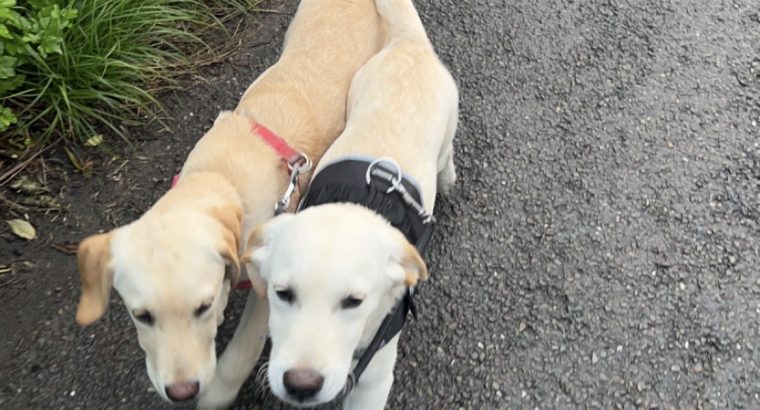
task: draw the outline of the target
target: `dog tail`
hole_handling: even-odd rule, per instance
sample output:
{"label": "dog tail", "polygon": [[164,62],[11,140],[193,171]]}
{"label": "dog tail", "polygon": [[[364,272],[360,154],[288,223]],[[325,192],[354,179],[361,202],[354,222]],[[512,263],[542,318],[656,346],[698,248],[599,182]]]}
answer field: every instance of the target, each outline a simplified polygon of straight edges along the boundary
{"label": "dog tail", "polygon": [[429,43],[425,30],[415,7],[411,0],[375,0],[376,6],[379,14],[385,22],[388,29],[389,41],[401,39],[424,42]]}

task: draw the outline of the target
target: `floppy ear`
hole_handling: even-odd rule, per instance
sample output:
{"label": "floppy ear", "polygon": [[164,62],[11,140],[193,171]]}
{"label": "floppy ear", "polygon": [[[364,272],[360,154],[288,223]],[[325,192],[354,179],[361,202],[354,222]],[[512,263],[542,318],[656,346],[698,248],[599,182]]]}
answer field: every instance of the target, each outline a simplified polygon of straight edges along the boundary
{"label": "floppy ear", "polygon": [[267,288],[266,279],[262,276],[261,269],[262,265],[269,255],[268,246],[274,236],[284,228],[286,224],[293,216],[292,214],[283,214],[276,217],[267,223],[256,227],[251,233],[248,239],[246,252],[242,259],[243,263],[246,263],[249,278],[254,289],[259,297],[266,298],[267,292]]}
{"label": "floppy ear", "polygon": [[112,258],[110,248],[112,232],[104,234],[93,235],[83,240],[79,245],[77,255],[82,292],[77,310],[76,321],[81,325],[85,326],[94,322],[104,314],[107,308],[113,279],[113,270],[111,266]]}
{"label": "floppy ear", "polygon": [[209,210],[209,214],[217,220],[223,228],[222,233],[222,242],[218,245],[219,253],[225,260],[226,267],[225,274],[225,279],[228,279],[233,287],[237,284],[240,276],[240,262],[238,254],[240,240],[243,211],[240,207],[233,205],[229,205],[221,207],[216,207]]}
{"label": "floppy ear", "polygon": [[415,286],[419,280],[427,280],[429,276],[429,273],[426,265],[416,248],[407,242],[405,242],[403,248],[403,255],[400,261],[401,265],[405,272],[404,283],[407,286]]}
{"label": "floppy ear", "polygon": [[264,225],[258,225],[251,233],[248,239],[247,246],[247,250],[241,260],[247,267],[248,276],[253,288],[259,297],[266,299],[267,295],[267,287],[266,282],[262,277],[260,273],[260,263],[254,262],[252,256],[254,251],[264,246]]}
{"label": "floppy ear", "polygon": [[393,240],[396,246],[394,246],[397,253],[393,258],[394,262],[398,264],[403,272],[403,277],[394,275],[398,281],[403,281],[404,285],[409,286],[416,285],[419,280],[427,280],[429,275],[427,267],[421,256],[414,246],[410,244],[402,234],[393,228]]}

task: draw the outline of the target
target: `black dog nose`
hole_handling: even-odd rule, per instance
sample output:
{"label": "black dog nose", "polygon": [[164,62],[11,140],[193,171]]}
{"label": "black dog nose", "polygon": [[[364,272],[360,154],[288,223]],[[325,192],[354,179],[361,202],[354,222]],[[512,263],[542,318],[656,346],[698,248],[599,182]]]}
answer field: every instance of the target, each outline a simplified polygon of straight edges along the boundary
{"label": "black dog nose", "polygon": [[165,391],[167,395],[172,401],[177,402],[185,401],[193,399],[197,395],[199,391],[199,383],[197,382],[192,383],[186,382],[184,383],[176,383],[172,385],[165,387]]}
{"label": "black dog nose", "polygon": [[285,372],[283,376],[283,383],[289,395],[295,398],[299,401],[303,401],[316,395],[322,387],[324,381],[324,377],[314,370],[304,369],[293,369]]}

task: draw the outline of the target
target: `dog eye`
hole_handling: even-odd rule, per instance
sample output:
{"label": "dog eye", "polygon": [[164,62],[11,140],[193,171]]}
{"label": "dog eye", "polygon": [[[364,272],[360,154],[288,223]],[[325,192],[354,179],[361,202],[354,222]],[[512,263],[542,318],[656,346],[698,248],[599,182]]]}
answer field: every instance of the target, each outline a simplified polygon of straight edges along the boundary
{"label": "dog eye", "polygon": [[148,326],[152,326],[154,323],[154,319],[150,312],[146,311],[142,311],[142,312],[133,313],[136,320]]}
{"label": "dog eye", "polygon": [[203,315],[206,311],[207,312],[211,305],[212,304],[205,303],[203,304],[201,304],[194,312],[195,317],[199,317]]}
{"label": "dog eye", "polygon": [[287,288],[286,289],[278,290],[275,291],[279,299],[280,299],[284,302],[291,304],[293,303],[295,299],[295,295],[291,288]]}
{"label": "dog eye", "polygon": [[352,309],[357,307],[360,306],[363,301],[364,300],[356,298],[354,297],[350,296],[345,298],[341,301],[341,307],[344,309]]}

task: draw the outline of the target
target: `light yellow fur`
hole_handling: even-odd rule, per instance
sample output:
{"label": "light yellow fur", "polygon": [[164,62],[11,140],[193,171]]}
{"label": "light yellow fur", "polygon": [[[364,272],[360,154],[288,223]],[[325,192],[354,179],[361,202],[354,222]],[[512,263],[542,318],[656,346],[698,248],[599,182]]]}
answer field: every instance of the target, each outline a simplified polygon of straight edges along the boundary
{"label": "light yellow fur", "polygon": [[[200,407],[219,407],[230,403],[258,358],[266,335],[267,304],[251,292],[244,315],[233,339],[217,365],[214,350],[214,338],[227,298],[231,277],[228,271],[235,266],[229,247],[232,237],[241,251],[252,228],[272,217],[274,205],[286,188],[288,176],[279,157],[250,130],[250,122],[254,120],[272,130],[316,162],[344,127],[347,94],[353,76],[366,61],[378,51],[384,41],[383,30],[373,0],[302,0],[287,33],[281,58],[250,86],[234,111],[221,113],[210,130],[199,140],[184,164],[178,185],[169,191],[137,221],[102,236],[85,239],[80,250],[80,264],[83,287],[77,318],[83,326],[92,323],[106,311],[111,281],[131,312],[150,311],[157,321],[153,327],[136,322],[140,344],[145,351],[149,376],[159,394],[166,399],[165,387],[178,383],[199,381],[201,393]],[[199,319],[192,314],[205,301],[213,301],[210,313]],[[232,233],[230,226],[242,226],[241,231]]]}

